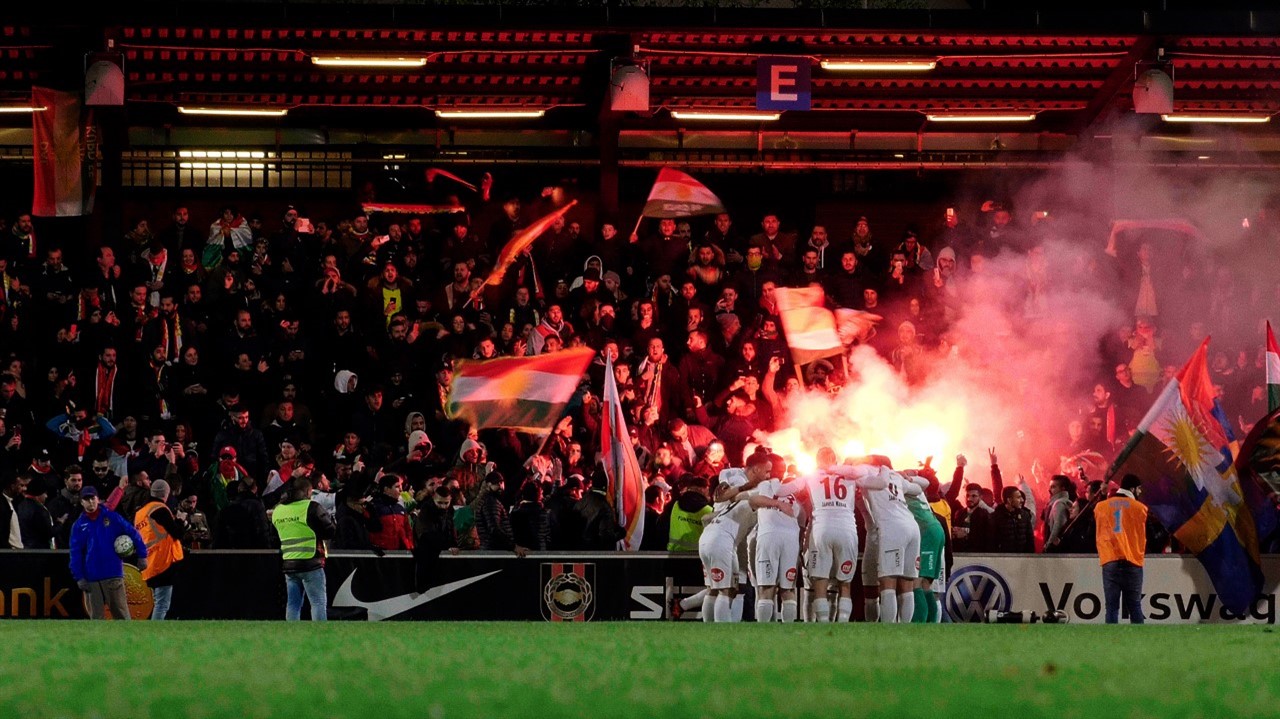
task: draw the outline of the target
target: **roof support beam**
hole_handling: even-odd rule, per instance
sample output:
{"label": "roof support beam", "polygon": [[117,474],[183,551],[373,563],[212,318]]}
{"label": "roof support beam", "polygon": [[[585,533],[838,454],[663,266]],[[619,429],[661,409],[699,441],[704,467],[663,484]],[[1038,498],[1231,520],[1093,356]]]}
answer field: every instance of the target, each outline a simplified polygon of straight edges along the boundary
{"label": "roof support beam", "polygon": [[1077,136],[1085,134],[1113,106],[1117,93],[1128,83],[1132,82],[1134,66],[1139,62],[1148,59],[1160,38],[1153,35],[1144,35],[1139,37],[1121,62],[1113,69],[1084,110],[1080,112],[1067,132]]}

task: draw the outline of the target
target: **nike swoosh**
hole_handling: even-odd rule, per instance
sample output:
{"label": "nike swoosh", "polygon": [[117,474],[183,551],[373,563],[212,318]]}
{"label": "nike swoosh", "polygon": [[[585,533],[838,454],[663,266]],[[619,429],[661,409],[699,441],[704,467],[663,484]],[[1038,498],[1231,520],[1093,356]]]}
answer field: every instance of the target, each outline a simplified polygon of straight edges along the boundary
{"label": "nike swoosh", "polygon": [[373,602],[365,602],[355,598],[351,588],[357,570],[353,570],[339,589],[332,603],[333,607],[354,607],[367,609],[367,621],[379,621],[393,617],[494,575],[502,570],[497,570],[435,587],[419,595],[407,594]]}

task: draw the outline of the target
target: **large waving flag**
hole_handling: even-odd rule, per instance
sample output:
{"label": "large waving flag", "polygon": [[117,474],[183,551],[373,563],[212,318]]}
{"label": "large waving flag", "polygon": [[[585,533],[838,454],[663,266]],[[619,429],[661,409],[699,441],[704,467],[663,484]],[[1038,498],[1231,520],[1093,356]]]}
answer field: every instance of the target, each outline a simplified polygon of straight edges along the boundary
{"label": "large waving flag", "polygon": [[645,482],[634,450],[631,443],[613,372],[612,360],[607,357],[604,375],[604,404],[601,415],[601,429],[602,461],[609,480],[609,496],[613,502],[618,522],[625,529],[626,535],[619,543],[619,549],[634,551],[639,550],[644,530],[645,504],[644,500]]}
{"label": "large waving flag", "polygon": [[1242,482],[1233,460],[1237,447],[1230,424],[1216,399],[1207,366],[1208,338],[1171,382],[1164,388],[1111,468],[1110,477],[1117,478],[1131,472],[1142,480],[1143,500],[1164,526],[1200,559],[1226,609],[1241,614],[1260,596],[1263,579],[1259,556],[1260,532],[1274,529],[1274,512],[1251,481]]}
{"label": "large waving flag", "polygon": [[536,239],[542,235],[552,224],[557,218],[562,216],[572,207],[577,204],[577,200],[573,200],[560,208],[539,219],[513,236],[502,249],[493,269],[483,285],[477,288],[472,294],[472,299],[477,299],[486,285],[496,286],[501,284],[508,269],[522,253],[530,247]]}
{"label": "large waving flag", "polygon": [[446,410],[447,417],[468,420],[475,428],[506,427],[535,433],[546,432],[560,419],[569,400],[575,391],[594,355],[590,348],[577,348],[525,358],[506,358],[479,362],[461,361],[451,383]]}
{"label": "large waving flag", "polygon": [[1265,509],[1256,513],[1255,520],[1259,527],[1258,534],[1264,550],[1268,550],[1267,539],[1280,521],[1275,512],[1264,510],[1271,507],[1264,496],[1266,488],[1280,492],[1280,409],[1272,412],[1255,424],[1243,444],[1235,464],[1244,489],[1257,492],[1250,506],[1257,504]]}
{"label": "large waving flag", "polygon": [[838,307],[835,311],[836,330],[842,344],[848,347],[855,342],[864,343],[870,339],[876,324],[883,320],[882,316],[864,311]]}
{"label": "large waving flag", "polygon": [[1265,355],[1266,361],[1265,373],[1268,399],[1268,412],[1274,412],[1280,408],[1280,352],[1269,321],[1266,324],[1266,351]]}
{"label": "large waving flag", "polygon": [[786,341],[791,350],[794,361],[801,366],[821,358],[841,354],[844,346],[838,333],[835,314],[824,307],[825,295],[820,286],[813,285],[805,288],[777,288],[775,296]]}
{"label": "large waving flag", "polygon": [[642,217],[672,218],[721,213],[726,212],[719,198],[705,186],[686,173],[668,168],[662,168],[659,173],[642,212]]}

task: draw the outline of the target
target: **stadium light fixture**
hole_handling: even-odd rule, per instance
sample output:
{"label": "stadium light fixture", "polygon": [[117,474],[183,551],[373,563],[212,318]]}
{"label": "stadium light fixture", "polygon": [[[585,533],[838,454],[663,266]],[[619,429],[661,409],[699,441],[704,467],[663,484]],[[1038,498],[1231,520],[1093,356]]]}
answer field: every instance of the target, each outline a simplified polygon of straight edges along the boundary
{"label": "stadium light fixture", "polygon": [[243,169],[258,170],[267,169],[264,163],[220,162],[181,162],[179,165],[180,169]]}
{"label": "stadium light fixture", "polygon": [[775,121],[781,118],[781,112],[758,112],[742,110],[671,110],[671,116],[676,119],[702,121]]}
{"label": "stadium light fixture", "polygon": [[[263,151],[241,150],[186,149],[185,149],[178,152],[179,158],[186,159],[264,159],[269,157],[267,153]],[[274,157],[274,152],[269,156]]]}
{"label": "stadium light fixture", "polygon": [[1259,124],[1269,122],[1271,116],[1262,114],[1242,114],[1185,112],[1181,113],[1162,114],[1161,119],[1166,122],[1185,123],[1217,123],[1240,124]]}
{"label": "stadium light fixture", "polygon": [[232,107],[196,107],[178,106],[178,110],[181,114],[190,115],[233,116],[260,117],[280,117],[287,114],[288,108],[258,108]]}
{"label": "stadium light fixture", "polygon": [[509,110],[493,109],[465,109],[443,110],[437,109],[434,114],[440,119],[534,119],[544,117],[546,109],[513,109]]}
{"label": "stadium light fixture", "polygon": [[831,58],[820,60],[820,67],[825,70],[844,72],[926,72],[936,69],[937,59],[925,58]]}
{"label": "stadium light fixture", "polygon": [[926,119],[931,122],[988,123],[1013,122],[1024,122],[1036,120],[1037,112],[938,112],[926,114]]}
{"label": "stadium light fixture", "polygon": [[367,55],[317,55],[311,57],[311,61],[315,66],[330,67],[359,68],[416,68],[425,66],[428,58],[421,56],[389,56]]}

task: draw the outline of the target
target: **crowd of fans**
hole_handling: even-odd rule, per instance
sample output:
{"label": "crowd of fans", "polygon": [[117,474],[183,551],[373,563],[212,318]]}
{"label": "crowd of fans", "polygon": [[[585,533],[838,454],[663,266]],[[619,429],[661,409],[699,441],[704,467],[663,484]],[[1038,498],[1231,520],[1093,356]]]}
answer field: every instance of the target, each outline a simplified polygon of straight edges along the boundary
{"label": "crowd of fans", "polygon": [[[1039,245],[1053,229],[1042,213],[1020,222],[1000,203],[946,214],[899,237],[885,238],[862,216],[850,236],[834,237],[822,224],[792,232],[779,215],[651,220],[655,232],[639,238],[608,217],[586,226],[571,211],[519,258],[499,287],[482,284],[504,243],[549,208],[554,192],[524,205],[516,197],[477,201],[460,212],[313,219],[287,206],[277,223],[247,219],[229,205],[216,218],[193,218],[184,206],[133,222],[120,238],[93,249],[36,235],[27,214],[0,231],[0,466],[6,511],[16,516],[8,547],[65,547],[82,486],[94,486],[125,517],[149,500],[149,482],[165,479],[189,546],[222,548],[268,547],[275,541],[266,516],[295,476],[308,475],[339,526],[333,547],[419,550],[425,556],[446,549],[611,549],[620,537],[596,463],[605,359],[609,355],[637,454],[648,482],[645,549],[690,549],[687,536],[671,530],[675,510],[694,515],[706,506],[714,476],[741,461],[784,416],[788,396],[806,388],[834,389],[844,381],[838,361],[793,368],[777,311],[776,288],[821,284],[830,305],[868,311],[884,318],[869,343],[911,383],[928,375],[931,359],[955,349],[950,327],[961,308],[956,283],[1004,251],[1026,258],[1028,278],[1022,302],[1031,314],[1049,277]],[[1032,551],[1038,546],[1087,550],[1093,531],[1073,526],[1104,489],[1072,467],[1105,465],[1129,435],[1157,387],[1205,328],[1160,325],[1168,299],[1200,288],[1209,323],[1237,289],[1212,273],[1189,276],[1177,258],[1143,243],[1127,253],[1111,247],[1080,273],[1111,267],[1119,301],[1136,322],[1121,329],[1098,352],[1114,376],[1101,377],[1062,437],[1061,466],[1043,472],[1051,493],[1033,515],[1028,488],[962,484],[963,468],[930,499],[950,502],[951,536],[960,550]],[[555,352],[578,345],[599,351],[578,393],[546,442],[511,431],[475,431],[446,417],[446,399],[455,361]],[[1261,416],[1253,352],[1213,360],[1232,416]]]}

